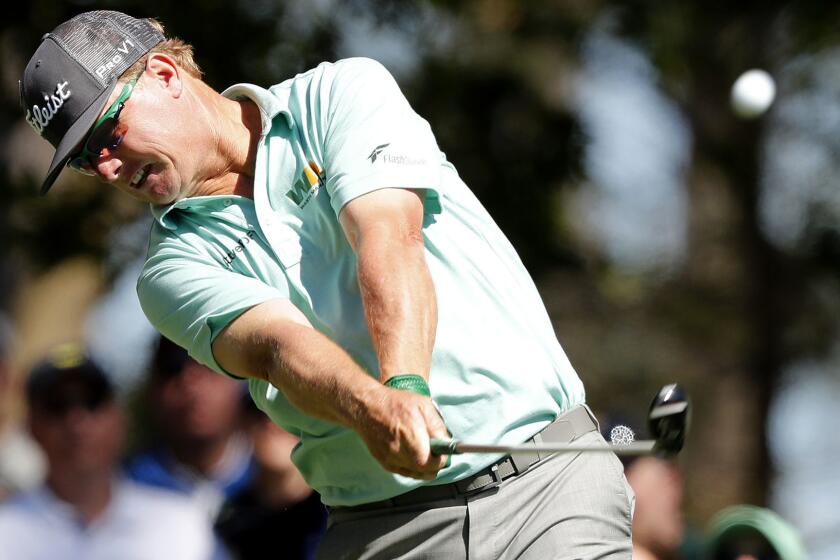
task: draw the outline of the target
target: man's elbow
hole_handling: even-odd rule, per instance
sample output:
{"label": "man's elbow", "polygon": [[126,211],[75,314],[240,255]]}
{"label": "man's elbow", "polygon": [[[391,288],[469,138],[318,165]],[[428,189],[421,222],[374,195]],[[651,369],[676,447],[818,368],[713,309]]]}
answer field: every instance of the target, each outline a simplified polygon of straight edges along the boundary
{"label": "man's elbow", "polygon": [[227,370],[237,375],[271,381],[273,376],[284,367],[283,358],[298,335],[298,329],[311,329],[311,325],[303,314],[286,298],[280,298],[260,304],[246,311],[223,329],[213,344],[214,355],[218,363]]}

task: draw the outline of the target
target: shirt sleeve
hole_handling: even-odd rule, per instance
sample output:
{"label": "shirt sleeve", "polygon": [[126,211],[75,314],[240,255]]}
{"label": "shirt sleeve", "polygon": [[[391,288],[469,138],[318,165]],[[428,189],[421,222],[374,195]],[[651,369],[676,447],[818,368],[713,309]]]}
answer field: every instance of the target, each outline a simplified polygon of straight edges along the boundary
{"label": "shirt sleeve", "polygon": [[234,319],[252,307],[269,300],[288,297],[289,293],[261,281],[220,267],[183,257],[159,258],[148,261],[137,283],[137,291],[142,309],[151,323],[160,333],[187,350],[195,360],[225,375],[231,375],[216,362],[212,350],[212,344],[218,334]]}
{"label": "shirt sleeve", "polygon": [[334,66],[334,75],[329,84],[329,104],[324,147],[326,174],[326,185],[334,211],[338,214],[346,203],[363,194],[384,188],[405,188],[426,189],[426,213],[436,213],[440,211],[437,191],[440,179],[441,165],[444,159],[428,123],[414,112],[392,76],[379,62],[365,58],[343,60]]}

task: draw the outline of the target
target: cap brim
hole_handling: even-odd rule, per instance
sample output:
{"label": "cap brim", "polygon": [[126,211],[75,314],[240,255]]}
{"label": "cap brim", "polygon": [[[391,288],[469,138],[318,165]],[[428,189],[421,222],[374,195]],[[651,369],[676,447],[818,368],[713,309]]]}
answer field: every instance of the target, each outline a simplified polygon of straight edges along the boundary
{"label": "cap brim", "polygon": [[57,147],[46,177],[41,187],[41,196],[48,192],[78,146],[85,139],[119,81],[116,81],[104,90],[99,95],[68,130],[63,137]]}

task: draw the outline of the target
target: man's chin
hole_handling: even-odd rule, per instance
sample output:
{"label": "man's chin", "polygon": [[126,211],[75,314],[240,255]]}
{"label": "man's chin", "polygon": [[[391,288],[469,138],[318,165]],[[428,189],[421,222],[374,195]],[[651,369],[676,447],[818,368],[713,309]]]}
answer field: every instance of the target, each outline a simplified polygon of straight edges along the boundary
{"label": "man's chin", "polygon": [[183,197],[179,196],[179,192],[178,189],[174,189],[163,186],[156,185],[143,194],[142,199],[145,201],[155,205],[165,206],[173,203]]}

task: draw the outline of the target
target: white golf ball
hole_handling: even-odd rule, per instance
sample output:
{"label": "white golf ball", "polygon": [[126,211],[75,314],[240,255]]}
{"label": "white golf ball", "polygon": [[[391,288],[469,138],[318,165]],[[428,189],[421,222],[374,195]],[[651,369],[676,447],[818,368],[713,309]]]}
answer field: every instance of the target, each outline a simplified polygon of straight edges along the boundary
{"label": "white golf ball", "polygon": [[736,80],[732,88],[731,97],[732,108],[737,115],[743,118],[756,118],[765,112],[770,106],[775,98],[776,88],[774,80],[765,70],[753,69],[745,72]]}
{"label": "white golf ball", "polygon": [[630,445],[635,439],[635,435],[632,429],[623,425],[616,425],[610,432],[610,439],[612,444],[617,445]]}

